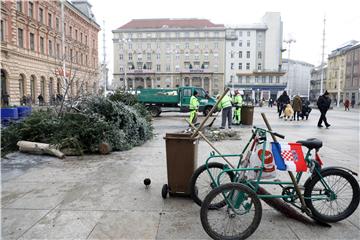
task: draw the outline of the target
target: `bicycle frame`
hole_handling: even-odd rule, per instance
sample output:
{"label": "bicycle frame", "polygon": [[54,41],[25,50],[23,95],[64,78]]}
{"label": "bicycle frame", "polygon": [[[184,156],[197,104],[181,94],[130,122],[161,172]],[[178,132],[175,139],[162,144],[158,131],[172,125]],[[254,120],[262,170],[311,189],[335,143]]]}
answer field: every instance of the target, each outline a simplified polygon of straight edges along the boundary
{"label": "bicycle frame", "polygon": [[[242,183],[248,186],[256,193],[258,192],[260,185],[278,185],[283,189],[290,187],[294,188],[294,184],[292,181],[269,181],[261,180],[262,174],[264,169],[265,153],[267,141],[266,134],[272,132],[265,129],[254,127],[253,133],[252,135],[240,154],[232,154],[216,155],[213,151],[207,159],[205,164],[208,166],[209,161],[217,158],[228,157],[240,157],[236,168],[231,168],[226,164],[222,172],[221,171],[217,177],[212,175],[209,168],[207,166],[207,171],[215,188],[221,185],[220,178],[229,171],[235,173],[235,177],[234,182]],[[312,174],[315,174],[319,176],[324,187],[329,191],[330,191],[332,198],[334,194],[330,187],[323,178],[320,173],[321,169],[319,167],[322,163],[316,151],[316,157],[315,161],[312,157],[310,148],[305,155],[305,160],[307,165],[311,170]],[[257,145],[262,145],[261,163],[261,167],[241,167],[243,161],[249,160],[251,154]],[[257,194],[257,197],[261,199],[270,198],[292,199],[291,204],[300,209],[302,207],[294,202],[299,197],[294,189],[288,194],[276,195],[272,195]],[[254,179],[249,179],[241,178],[241,173],[246,172],[247,171],[258,171],[257,177]],[[328,196],[319,194],[319,195],[309,197],[314,200],[321,200],[328,199]],[[304,172],[298,172],[296,175],[296,182],[298,185]],[[239,199],[236,200],[235,207],[241,205],[242,200],[242,196],[238,196]],[[229,202],[226,196],[224,196],[228,205],[234,208]],[[244,159],[244,153],[248,150],[250,145],[251,146]]]}

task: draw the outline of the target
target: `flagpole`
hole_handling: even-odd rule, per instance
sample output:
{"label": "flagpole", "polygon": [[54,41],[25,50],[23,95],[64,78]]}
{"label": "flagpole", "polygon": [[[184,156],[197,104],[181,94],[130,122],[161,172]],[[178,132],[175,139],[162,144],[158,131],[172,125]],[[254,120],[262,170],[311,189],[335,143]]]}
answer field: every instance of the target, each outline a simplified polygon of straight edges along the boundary
{"label": "flagpole", "polygon": [[61,10],[62,28],[62,48],[63,56],[62,54],[63,62],[63,79],[65,90],[67,89],[66,72],[66,61],[65,44],[65,28],[64,11],[64,0],[61,0]]}

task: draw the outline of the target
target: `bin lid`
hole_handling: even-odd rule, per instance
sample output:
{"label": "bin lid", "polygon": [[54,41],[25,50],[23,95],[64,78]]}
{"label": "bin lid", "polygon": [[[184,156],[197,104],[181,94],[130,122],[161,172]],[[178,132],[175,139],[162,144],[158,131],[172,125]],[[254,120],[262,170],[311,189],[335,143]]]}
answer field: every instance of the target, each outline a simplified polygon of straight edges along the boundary
{"label": "bin lid", "polygon": [[166,139],[170,139],[175,140],[173,139],[189,140],[196,140],[200,137],[197,136],[192,138],[192,136],[191,138],[192,133],[166,133],[165,137],[163,138]]}

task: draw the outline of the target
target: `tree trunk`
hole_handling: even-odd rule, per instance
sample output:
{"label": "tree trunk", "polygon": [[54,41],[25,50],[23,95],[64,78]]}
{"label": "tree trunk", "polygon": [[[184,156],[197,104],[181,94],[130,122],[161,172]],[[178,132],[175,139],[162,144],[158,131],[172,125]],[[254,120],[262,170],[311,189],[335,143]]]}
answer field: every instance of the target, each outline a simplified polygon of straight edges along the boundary
{"label": "tree trunk", "polygon": [[64,154],[53,146],[49,144],[35,142],[25,141],[18,141],[17,144],[19,147],[19,151],[24,152],[26,152],[36,154],[46,154],[55,156],[59,158],[64,158],[65,156]]}

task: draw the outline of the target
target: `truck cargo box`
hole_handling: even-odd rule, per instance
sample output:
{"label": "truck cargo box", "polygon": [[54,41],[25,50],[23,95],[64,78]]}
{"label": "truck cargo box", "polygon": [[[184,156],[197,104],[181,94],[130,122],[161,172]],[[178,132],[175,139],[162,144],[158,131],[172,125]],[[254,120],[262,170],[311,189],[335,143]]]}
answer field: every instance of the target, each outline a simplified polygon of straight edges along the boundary
{"label": "truck cargo box", "polygon": [[179,97],[180,99],[179,93],[177,89],[155,89],[151,88],[153,89],[141,89],[137,90],[137,96],[139,101],[143,103],[152,103],[154,104],[158,103],[175,104],[179,103]]}

